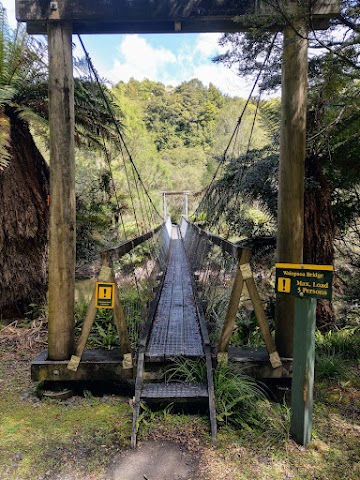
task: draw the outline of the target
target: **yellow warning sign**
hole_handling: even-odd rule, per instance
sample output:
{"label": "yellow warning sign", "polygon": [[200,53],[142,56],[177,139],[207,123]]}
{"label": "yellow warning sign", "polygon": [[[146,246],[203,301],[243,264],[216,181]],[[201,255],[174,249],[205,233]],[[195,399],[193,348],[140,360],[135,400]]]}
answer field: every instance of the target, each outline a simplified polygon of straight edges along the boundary
{"label": "yellow warning sign", "polygon": [[295,264],[278,263],[276,266],[276,291],[279,293],[289,294],[300,298],[307,297],[332,300],[332,284],[333,266],[329,265]]}
{"label": "yellow warning sign", "polygon": [[282,277],[278,277],[277,291],[281,293],[290,293],[291,289],[291,280],[290,278]]}
{"label": "yellow warning sign", "polygon": [[96,308],[114,308],[114,300],[115,284],[107,282],[96,282]]}

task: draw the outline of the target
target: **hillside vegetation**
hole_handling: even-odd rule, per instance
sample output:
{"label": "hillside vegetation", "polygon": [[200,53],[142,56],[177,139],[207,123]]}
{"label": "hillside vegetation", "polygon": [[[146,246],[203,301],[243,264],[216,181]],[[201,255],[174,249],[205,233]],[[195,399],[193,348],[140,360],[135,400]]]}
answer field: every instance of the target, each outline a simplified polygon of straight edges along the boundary
{"label": "hillside vegetation", "polygon": [[[225,96],[211,83],[207,88],[197,78],[176,87],[165,87],[162,83],[145,80],[141,82],[132,79],[127,83],[120,82],[112,90],[117,105],[124,115],[124,130],[127,143],[139,170],[155,199],[161,190],[189,190],[193,193],[200,191],[208,184],[217,165],[217,158],[222,156],[246,100],[239,98],[232,98]],[[245,152],[256,106],[251,103],[245,115],[241,138],[236,144],[237,154]],[[257,147],[263,146],[269,141],[260,116],[256,123],[253,140]]]}

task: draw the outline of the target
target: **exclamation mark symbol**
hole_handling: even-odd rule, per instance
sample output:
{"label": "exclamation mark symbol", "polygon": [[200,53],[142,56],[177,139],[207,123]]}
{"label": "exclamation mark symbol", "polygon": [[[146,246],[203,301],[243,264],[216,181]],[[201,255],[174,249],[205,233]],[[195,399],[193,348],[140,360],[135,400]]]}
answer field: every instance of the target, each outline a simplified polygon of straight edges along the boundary
{"label": "exclamation mark symbol", "polygon": [[104,298],[107,298],[106,289],[105,287],[104,290]]}
{"label": "exclamation mark symbol", "polygon": [[291,280],[290,278],[280,277],[278,280],[277,291],[281,293],[290,293],[291,289]]}

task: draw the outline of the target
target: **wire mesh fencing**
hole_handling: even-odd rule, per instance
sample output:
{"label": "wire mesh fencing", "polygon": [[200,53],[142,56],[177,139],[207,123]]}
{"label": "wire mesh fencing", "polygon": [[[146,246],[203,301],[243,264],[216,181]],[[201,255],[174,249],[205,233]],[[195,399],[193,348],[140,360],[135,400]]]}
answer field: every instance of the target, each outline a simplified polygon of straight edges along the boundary
{"label": "wire mesh fencing", "polygon": [[[250,277],[254,279],[253,271],[256,266],[256,256],[250,259],[251,254],[249,249],[245,249],[222,238],[205,231],[195,224],[188,222],[183,217],[180,227],[190,265],[193,271],[197,292],[197,296],[201,303],[205,316],[212,345],[218,347],[222,339],[224,326],[230,311],[230,304],[235,302],[236,294],[233,290],[236,278],[242,259],[248,269],[249,276],[246,282],[242,278],[241,301],[236,303],[236,317],[233,331],[231,332],[230,345],[237,346],[247,346],[256,347],[264,344],[260,327],[254,311],[254,297],[258,293],[254,282],[250,293],[248,289],[248,282]],[[261,292],[261,304],[266,305],[265,298]],[[264,311],[263,305],[260,308]]]}

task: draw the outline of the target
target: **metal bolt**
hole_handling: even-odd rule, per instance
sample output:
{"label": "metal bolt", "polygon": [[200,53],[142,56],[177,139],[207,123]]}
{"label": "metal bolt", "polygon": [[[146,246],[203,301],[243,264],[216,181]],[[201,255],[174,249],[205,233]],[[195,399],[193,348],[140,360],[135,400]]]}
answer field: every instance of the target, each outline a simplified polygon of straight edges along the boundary
{"label": "metal bolt", "polygon": [[60,371],[59,373],[59,370],[55,369],[57,370],[53,370],[53,374],[55,375],[59,375]]}

